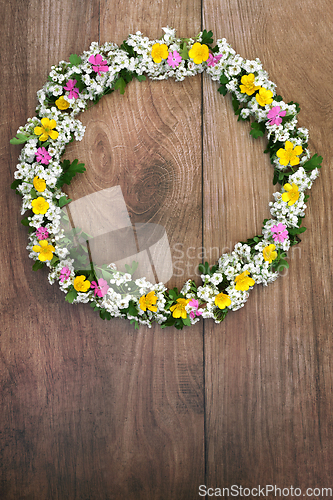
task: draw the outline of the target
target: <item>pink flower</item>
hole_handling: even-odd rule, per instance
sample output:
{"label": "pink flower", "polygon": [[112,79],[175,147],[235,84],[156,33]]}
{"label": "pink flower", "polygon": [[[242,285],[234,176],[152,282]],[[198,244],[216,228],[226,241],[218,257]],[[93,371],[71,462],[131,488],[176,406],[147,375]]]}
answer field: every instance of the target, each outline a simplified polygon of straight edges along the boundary
{"label": "pink flower", "polygon": [[282,122],[282,116],[283,118],[286,114],[286,111],[284,110],[282,111],[280,107],[281,106],[275,106],[270,110],[269,111],[267,116],[270,120],[269,121],[269,125],[280,125]]}
{"label": "pink flower", "polygon": [[43,164],[47,165],[49,164],[49,160],[51,160],[51,157],[45,147],[40,147],[37,149],[36,158],[37,162],[41,162]]}
{"label": "pink flower", "polygon": [[49,236],[48,230],[44,227],[39,227],[36,232],[36,236],[38,240],[43,240],[48,238]]}
{"label": "pink flower", "polygon": [[219,61],[222,57],[222,54],[219,54],[214,56],[211,54],[210,53],[207,61],[207,65],[210,66],[214,67]]}
{"label": "pink flower", "polygon": [[94,291],[94,295],[100,297],[101,297],[105,296],[109,288],[107,281],[102,278],[101,278],[99,279],[98,280],[98,284],[94,281],[91,282],[91,288],[95,289]]}
{"label": "pink flower", "polygon": [[77,82],[77,80],[73,80],[69,79],[66,85],[66,86],[62,87],[65,88],[63,89],[69,91],[69,93],[68,98],[70,99],[74,98],[77,99],[79,94],[79,88],[75,87],[75,85]]}
{"label": "pink flower", "polygon": [[179,65],[182,59],[182,58],[178,52],[177,51],[173,51],[173,53],[171,52],[169,52],[167,63],[173,68]]}
{"label": "pink flower", "polygon": [[103,72],[107,72],[109,69],[107,65],[107,60],[103,60],[101,55],[99,54],[95,55],[97,56],[92,55],[90,56],[88,61],[93,65],[93,70],[100,75],[102,71]]}
{"label": "pink flower", "polygon": [[275,242],[283,242],[288,236],[288,232],[285,225],[281,223],[278,223],[280,224],[273,226],[271,229],[272,234],[273,232],[273,238]]}
{"label": "pink flower", "polygon": [[196,316],[200,316],[202,315],[202,311],[199,310],[199,304],[198,300],[194,299],[192,299],[189,303],[188,305],[191,307],[195,308],[189,312],[190,316],[193,320]]}
{"label": "pink flower", "polygon": [[60,281],[63,282],[69,278],[70,276],[70,269],[66,266],[62,268],[60,272],[61,277]]}

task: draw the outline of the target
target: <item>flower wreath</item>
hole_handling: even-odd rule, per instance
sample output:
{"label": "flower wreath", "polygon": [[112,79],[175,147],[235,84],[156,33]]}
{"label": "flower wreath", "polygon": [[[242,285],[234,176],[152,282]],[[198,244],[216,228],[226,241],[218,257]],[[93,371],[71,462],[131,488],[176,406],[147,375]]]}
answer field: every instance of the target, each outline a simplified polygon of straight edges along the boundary
{"label": "flower wreath", "polygon": [[[212,32],[204,30],[194,38],[176,38],[174,29],[166,27],[164,36],[158,40],[150,40],[139,33],[129,35],[120,47],[110,42],[100,46],[95,41],[81,57],[71,54],[69,62],[62,61],[56,66],[52,66],[47,82],[37,94],[39,104],[36,109],[37,116],[28,120],[25,126],[20,127],[11,144],[25,144],[21,152],[12,188],[23,197],[22,216],[27,210],[31,213],[21,221],[29,229],[29,257],[34,260],[33,271],[46,265],[49,269],[48,279],[51,284],[57,280],[69,303],[90,303],[103,319],[114,317],[128,318],[137,327],[141,324],[150,326],[154,320],[163,327],[174,326],[180,329],[185,325],[195,324],[201,318],[214,318],[217,324],[224,319],[229,310],[235,311],[244,305],[254,284],[266,285],[277,278],[280,270],[288,266],[286,258],[289,247],[299,242],[299,234],[306,230],[301,225],[308,196],[304,193],[318,176],[322,158],[315,154],[311,159],[308,147],[308,129],[297,127],[297,116],[300,109],[297,103],[286,103],[275,91],[276,85],[268,79],[259,59],[249,60],[240,58],[223,37],[213,46]],[[74,176],[86,170],[78,161],[60,160],[66,145],[73,140],[82,140],[86,128],[75,117],[92,103],[98,102],[101,97],[118,89],[122,95],[126,86],[134,77],[141,81],[148,77],[157,80],[173,77],[177,81],[205,71],[220,84],[218,91],[223,95],[231,92],[233,108],[239,120],[251,120],[251,137],[256,138],[267,133],[268,143],[265,153],[269,153],[274,170],[273,184],[281,183],[282,190],[273,194],[274,200],[269,203],[272,218],[264,220],[261,234],[236,245],[231,253],[223,254],[215,266],[199,265],[203,285],[197,286],[193,280],[188,280],[179,292],[176,288],[168,290],[163,283],[152,284],[145,278],[133,279],[133,268],[126,268],[128,272],[119,272],[114,264],[98,268],[92,265],[90,271],[76,271],[73,265],[74,249],[68,250],[68,239],[60,223],[62,207],[71,201],[61,189],[65,183],[69,185]]]}

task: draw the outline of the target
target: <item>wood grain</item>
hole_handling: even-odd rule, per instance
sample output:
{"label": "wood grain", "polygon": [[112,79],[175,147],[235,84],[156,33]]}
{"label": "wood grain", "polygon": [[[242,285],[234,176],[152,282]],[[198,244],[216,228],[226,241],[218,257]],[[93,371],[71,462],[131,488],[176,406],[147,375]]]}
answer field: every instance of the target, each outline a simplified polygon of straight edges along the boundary
{"label": "wood grain", "polygon": [[[1,28],[1,162],[2,168],[1,199],[4,212],[1,229],[1,332],[0,355],[1,405],[0,438],[0,500],[108,500],[133,499],[188,500],[198,497],[198,486],[229,487],[234,483],[248,487],[275,483],[279,487],[331,487],[332,453],[332,226],[332,140],[333,120],[331,80],[333,62],[331,57],[333,8],[330,0],[306,1],[296,7],[290,1],[182,0],[138,1],[82,0],[44,1],[0,0]],[[213,29],[215,39],[224,37],[245,58],[259,57],[285,99],[301,103],[300,125],[310,128],[311,150],[325,157],[322,172],[311,191],[301,245],[291,253],[289,273],[267,288],[255,288],[245,308],[229,315],[220,326],[208,321],[188,330],[134,329],[122,320],[104,322],[88,307],[67,305],[61,292],[47,283],[46,272],[33,273],[26,249],[27,231],[20,223],[20,199],[9,189],[20,148],[8,145],[18,127],[34,114],[36,92],[46,79],[50,66],[86,49],[93,40],[119,42],[138,29],[151,38],[161,36],[161,26],[175,26],[180,36],[192,36],[202,28]],[[88,126],[84,141],[65,150],[68,157],[86,162],[87,172],[72,183],[70,194],[73,199],[120,185],[131,222],[165,226],[176,267],[169,285],[181,285],[185,277],[194,276],[203,252],[210,263],[236,243],[259,232],[273,191],[271,166],[263,152],[265,140],[251,140],[247,124],[237,123],[229,99],[218,95],[216,84],[204,76],[182,82],[132,82],[123,96],[114,93],[81,117]]]}
{"label": "wood grain", "polygon": [[[228,487],[235,484],[251,487],[268,484],[287,487],[323,487],[330,484],[333,458],[329,444],[333,438],[331,422],[332,396],[331,358],[332,354],[332,310],[326,284],[332,268],[332,204],[324,192],[332,186],[331,160],[332,100],[327,78],[332,66],[329,49],[331,36],[332,8],[326,1],[315,6],[310,2],[303,2],[301,10],[292,22],[292,29],[285,30],[285,21],[293,8],[285,2],[256,2],[240,3],[232,0],[218,4],[210,0],[205,0],[204,24],[211,27],[218,38],[225,37],[237,52],[251,60],[258,56],[283,97],[301,103],[300,125],[310,129],[311,151],[323,155],[325,160],[321,178],[313,187],[308,205],[305,225],[308,229],[300,246],[292,249],[288,274],[266,289],[254,289],[246,308],[231,315],[221,327],[205,323],[206,450],[207,484]],[[248,138],[247,131],[230,114],[230,108],[218,98],[212,84],[205,79],[204,122],[206,126],[204,158],[204,238],[207,246],[218,240],[221,248],[226,244],[225,234],[232,243],[256,235],[267,212],[267,200],[272,192],[272,169],[267,158],[262,154],[263,143]],[[233,204],[235,191],[242,196],[240,205]],[[222,155],[213,154],[218,143],[222,143]],[[229,134],[220,134],[227,121]],[[217,236],[212,230],[217,224],[221,226]],[[216,213],[222,213],[220,223],[216,222]],[[215,188],[223,183],[223,190]]]}

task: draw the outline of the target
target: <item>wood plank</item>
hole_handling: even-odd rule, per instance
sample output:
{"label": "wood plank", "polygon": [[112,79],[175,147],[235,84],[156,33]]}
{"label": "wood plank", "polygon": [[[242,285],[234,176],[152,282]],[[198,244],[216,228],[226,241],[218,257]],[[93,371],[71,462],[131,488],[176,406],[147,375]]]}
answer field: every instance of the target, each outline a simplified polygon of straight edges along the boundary
{"label": "wood plank", "polygon": [[[132,223],[158,224],[166,229],[172,254],[177,247],[185,252],[190,245],[201,246],[201,131],[197,124],[200,120],[201,103],[200,82],[198,78],[178,84],[174,82],[131,82],[123,97],[117,93],[107,97],[82,118],[89,132],[78,148],[74,145],[69,152],[71,159],[80,153],[80,158],[90,166],[87,176],[78,180],[75,186],[75,197],[119,184]],[[117,350],[126,353],[127,362],[121,371],[110,367],[109,379],[117,404],[112,420],[114,435],[109,438],[110,453],[104,457],[108,469],[113,471],[105,487],[106,492],[112,491],[115,498],[187,498],[197,493],[193,477],[202,482],[204,471],[204,451],[202,325],[195,328],[191,336],[175,331],[161,332],[159,328],[141,328],[139,337],[127,324],[122,323],[115,326]],[[190,22],[185,15],[186,1],[176,8],[173,1],[153,6],[140,2],[131,7],[131,18],[127,18],[129,3],[123,2],[116,6],[117,18],[107,1],[101,3],[101,43],[109,40],[120,44],[127,35],[140,29],[147,37],[162,36],[161,26],[172,25],[184,29],[184,19],[192,35],[199,31],[200,10],[198,1],[193,6],[195,14]],[[174,274],[168,286],[181,286],[186,278]],[[185,215],[192,213],[191,228]],[[168,15],[175,8],[173,19]],[[126,20],[125,28],[119,20]]]}
{"label": "wood plank", "polygon": [[[8,146],[2,159],[11,165],[6,184],[6,199],[13,208],[4,231],[3,259],[7,263],[9,250],[13,256],[6,270],[5,279],[9,286],[2,293],[1,381],[2,385],[1,454],[2,474],[0,497],[7,500],[21,498],[40,500],[146,498],[171,498],[186,499],[196,494],[196,482],[203,482],[204,450],[202,325],[192,329],[191,333],[142,328],[137,332],[120,319],[104,323],[87,305],[72,306],[64,302],[64,296],[57,288],[48,286],[45,272],[32,273],[26,249],[26,230],[19,224],[19,198],[7,191],[20,149]],[[130,212],[136,223],[145,210],[149,215],[147,221],[166,225],[171,245],[201,246],[201,183],[200,76],[183,84],[168,82],[133,83],[124,96],[110,96],[83,117],[89,125],[85,142],[68,151],[68,155],[76,155],[89,166],[87,174],[73,183],[74,199],[120,182]],[[180,35],[194,35],[200,30],[200,3],[164,1],[153,6],[142,2],[66,2],[61,3],[13,1],[9,9],[2,1],[6,20],[2,46],[7,59],[4,86],[6,92],[4,120],[8,141],[29,116],[34,116],[35,93],[45,81],[51,65],[73,53],[81,54],[93,40],[121,42],[129,33],[140,29],[150,37],[162,35],[161,27],[169,24],[179,28]],[[15,52],[15,87],[10,55]],[[183,282],[184,276],[174,276],[174,285]],[[192,214],[188,223],[187,206]]]}
{"label": "wood plank", "polygon": [[[330,47],[333,6],[325,1],[314,4],[306,0],[295,15],[294,5],[284,0],[278,3],[269,0],[265,3],[203,0],[204,26],[213,30],[216,38],[224,37],[240,55],[249,59],[259,58],[285,100],[299,102],[301,106],[300,125],[310,129],[310,149],[325,158],[322,173],[311,191],[304,225],[308,227],[301,244],[291,252],[290,269],[287,275],[268,287],[255,289],[244,309],[230,314],[220,327],[205,323],[205,379],[207,411],[206,432],[207,486],[230,487],[234,484],[249,488],[270,484],[280,487],[300,487],[304,493],[307,487],[329,487],[333,462],[331,414],[332,406],[332,321],[331,290],[327,280],[332,268],[332,208],[329,200],[332,182],[331,138],[327,131],[332,129],[331,106],[327,99],[332,64]],[[274,188],[271,184],[272,172],[268,159],[262,154],[263,142],[249,139],[247,125],[237,123],[229,104],[217,94],[215,85],[204,79],[204,121],[205,125],[204,160],[204,239],[206,247],[218,245],[222,250],[259,232],[263,220],[268,214],[267,206]]]}

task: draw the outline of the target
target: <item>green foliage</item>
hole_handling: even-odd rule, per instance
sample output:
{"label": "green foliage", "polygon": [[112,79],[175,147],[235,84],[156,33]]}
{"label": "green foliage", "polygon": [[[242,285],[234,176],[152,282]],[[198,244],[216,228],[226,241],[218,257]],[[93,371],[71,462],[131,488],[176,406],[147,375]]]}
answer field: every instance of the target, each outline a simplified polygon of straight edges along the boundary
{"label": "green foliage", "polygon": [[69,185],[76,174],[85,172],[86,170],[84,163],[78,163],[78,159],[75,159],[72,163],[68,160],[66,158],[61,164],[63,171],[57,182],[56,187],[60,188],[65,184]]}
{"label": "green foliage", "polygon": [[218,92],[223,95],[225,96],[226,95],[228,91],[226,85],[229,81],[228,77],[226,77],[223,73],[220,78],[220,81],[221,85],[218,89]]}
{"label": "green foliage", "polygon": [[75,73],[71,75],[71,79],[76,80],[75,88],[76,87],[77,87],[81,93],[86,87],[86,86],[82,80],[82,75],[80,74]]}
{"label": "green foliage", "polygon": [[212,31],[207,32],[206,29],[205,29],[202,34],[202,39],[201,43],[203,44],[210,45],[213,43],[213,37],[212,39],[213,33]]}
{"label": "green foliage", "polygon": [[28,227],[30,223],[27,217],[26,217],[21,220],[21,224],[27,227]]}
{"label": "green foliage", "polygon": [[104,309],[101,309],[99,314],[100,314],[101,319],[105,320],[109,320],[111,319],[111,315],[107,310],[103,308]]}
{"label": "green foliage", "polygon": [[131,319],[130,322],[130,324],[134,324],[135,330],[138,329],[139,329],[139,324],[137,320],[133,319]]}
{"label": "green foliage", "polygon": [[136,55],[137,55],[132,46],[128,45],[127,42],[128,41],[123,41],[123,42],[120,47],[120,49],[124,50],[130,57],[136,57]]}
{"label": "green foliage", "polygon": [[60,260],[58,256],[54,255],[50,263],[50,264],[53,268]]}
{"label": "green foliage", "polygon": [[64,207],[64,206],[72,201],[69,197],[68,199],[65,195],[61,197],[58,201],[59,206],[60,208]]}
{"label": "green foliage", "polygon": [[126,82],[121,76],[116,82],[114,85],[114,90],[119,90],[121,95],[125,93]]}
{"label": "green foliage", "polygon": [[284,185],[288,180],[289,176],[294,172],[290,171],[282,171],[276,168],[274,171],[273,184],[274,185],[275,185],[279,182],[280,185]]}
{"label": "green foliage", "polygon": [[44,263],[39,260],[36,260],[32,267],[33,271],[36,271],[44,267]]}
{"label": "green foliage", "polygon": [[239,115],[241,110],[241,106],[237,99],[237,98],[233,93],[232,96],[232,105],[236,116]]}
{"label": "green foliage", "polygon": [[173,316],[169,316],[167,320],[163,323],[161,324],[161,328],[163,328],[163,329],[170,326],[174,326],[176,328],[180,330],[182,330],[184,326],[190,326],[191,324],[190,318],[188,317],[184,319],[180,318],[174,318]]}
{"label": "green foliage", "polygon": [[305,162],[303,166],[304,170],[308,172],[313,170],[317,168],[321,168],[321,162],[323,161],[323,157],[319,156],[316,153],[315,155],[306,162]]}
{"label": "green foliage", "polygon": [[141,82],[146,80],[146,76],[144,75],[139,75],[135,73],[134,76],[139,80],[137,81]]}
{"label": "green foliage", "polygon": [[198,268],[200,273],[205,275],[209,275],[212,276],[216,271],[218,267],[217,265],[209,266],[208,262],[205,262],[205,264],[199,264]]}
{"label": "green foliage", "polygon": [[131,266],[130,266],[127,264],[125,264],[125,268],[127,273],[131,275],[133,275],[138,267],[138,262],[134,261],[133,261]]}
{"label": "green foliage", "polygon": [[34,188],[33,187],[30,191],[30,196],[31,194],[32,199],[37,199],[38,195],[39,196]]}
{"label": "green foliage", "polygon": [[264,122],[259,122],[261,123],[256,122],[252,122],[251,125],[251,129],[250,134],[253,138],[257,139],[256,138],[264,136],[265,130],[265,126]]}
{"label": "green foliage", "polygon": [[225,309],[221,310],[222,309],[217,309],[214,313],[214,317],[217,321],[222,322],[225,318],[229,310],[229,309],[227,306]]}
{"label": "green foliage", "polygon": [[17,187],[22,184],[23,180],[19,179],[15,180],[11,185],[11,189],[15,189],[15,191]]}
{"label": "green foliage", "polygon": [[[248,241],[244,242],[241,242],[241,244],[246,244],[251,247],[253,247],[263,239],[263,235],[258,235],[251,238],[246,240]],[[267,223],[267,218],[266,221]],[[264,223],[265,225],[265,220]]]}
{"label": "green foliage", "polygon": [[278,254],[276,258],[271,264],[271,269],[274,271],[280,272],[283,271],[284,268],[289,268],[289,264],[288,263],[285,259],[287,256],[286,252],[279,250],[278,249]]}
{"label": "green foliage", "polygon": [[71,54],[69,59],[70,63],[69,67],[78,66],[80,65],[82,61],[81,57],[75,54]]}
{"label": "green foliage", "polygon": [[300,111],[300,107],[299,103],[291,101],[291,102],[288,103],[288,105],[295,105],[296,107],[296,112],[299,113]]}
{"label": "green foliage", "polygon": [[65,300],[70,303],[74,303],[73,302],[77,297],[78,293],[77,292],[73,287],[66,295]]}
{"label": "green foliage", "polygon": [[33,138],[37,138],[36,137],[35,135],[29,136],[26,135],[21,133],[17,133],[16,137],[15,137],[10,140],[10,144],[15,145],[23,144],[24,143]]}
{"label": "green foliage", "polygon": [[181,46],[179,53],[183,60],[188,60],[189,58],[188,52],[188,48],[186,42],[184,41]]}

